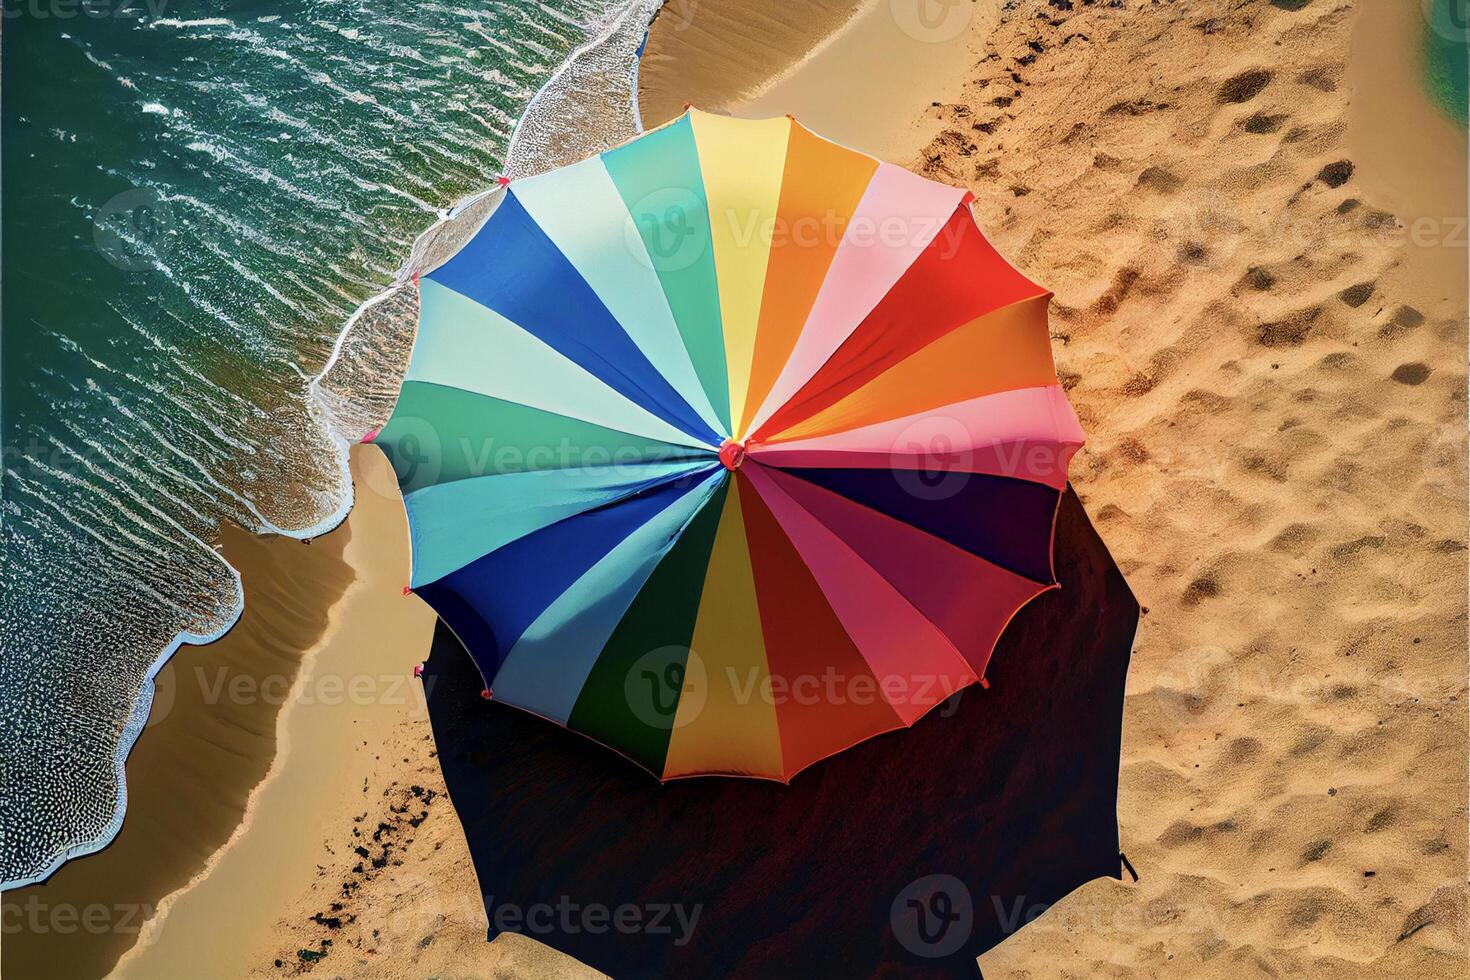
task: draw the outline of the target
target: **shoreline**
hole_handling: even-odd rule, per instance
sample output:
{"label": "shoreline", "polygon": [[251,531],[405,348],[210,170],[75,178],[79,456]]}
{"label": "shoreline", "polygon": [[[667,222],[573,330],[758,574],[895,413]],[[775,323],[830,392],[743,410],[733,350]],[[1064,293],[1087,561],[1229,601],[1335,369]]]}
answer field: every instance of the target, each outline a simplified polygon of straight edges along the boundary
{"label": "shoreline", "polygon": [[[7,891],[2,899],[9,915],[44,914],[52,927],[11,934],[5,945],[4,966],[20,974],[44,962],[51,970],[65,964],[67,975],[99,975],[111,969],[171,894],[205,873],[212,855],[227,843],[276,757],[276,721],[281,706],[261,697],[250,703],[226,696],[230,689],[256,689],[293,680],[310,651],[326,640],[330,630],[330,613],[350,587],[352,572],[342,557],[351,533],[345,527],[314,542],[310,554],[299,554],[300,542],[281,535],[263,536],[228,526],[221,532],[221,556],[250,590],[254,601],[219,639],[205,645],[182,645],[161,661],[147,700],[149,711],[130,752],[128,807],[116,833],[85,861],[66,861],[41,883]],[[105,928],[84,930],[85,942],[60,925],[68,910],[101,905],[110,909]],[[283,580],[276,573],[285,566],[294,572]]]}
{"label": "shoreline", "polygon": [[1463,223],[1458,229],[1448,226],[1451,219],[1467,217],[1464,157],[1466,133],[1435,100],[1425,74],[1429,61],[1423,34],[1427,27],[1414,12],[1385,4],[1364,4],[1353,34],[1345,81],[1352,92],[1349,105],[1347,141],[1373,203],[1393,213],[1406,230],[1419,286],[1453,281],[1464,272],[1463,250],[1438,247],[1445,237],[1457,235],[1462,244],[1467,236]]}
{"label": "shoreline", "polygon": [[[354,502],[349,457],[352,447],[369,430],[342,432],[361,420],[336,418],[330,404],[336,393],[324,395],[323,389],[344,353],[344,346],[356,323],[376,305],[393,299],[396,292],[410,281],[411,263],[425,241],[459,219],[474,223],[473,208],[498,189],[493,184],[465,195],[437,212],[437,220],[419,235],[393,281],[381,291],[360,303],[344,322],[319,373],[310,380],[303,412],[316,418],[324,433],[333,434],[334,456],[341,493],[334,509],[309,526],[293,529],[278,526],[247,501],[248,510],[259,522],[256,536],[311,540],[328,536],[345,522]],[[221,626],[207,634],[181,630],[162,648],[148,670],[128,718],[114,763],[118,775],[119,799],[112,818],[95,839],[72,846],[54,857],[45,869],[29,877],[3,883],[0,892],[10,892],[45,883],[71,860],[104,851],[118,835],[127,811],[126,765],[138,738],[147,727],[156,678],[184,648],[212,645],[233,631],[245,610],[245,597],[238,568],[226,557],[222,557],[226,572],[236,583],[234,606],[221,612]],[[540,101],[568,73],[576,69],[577,60],[614,40],[627,16],[651,0],[630,0],[628,8],[601,23],[601,32],[571,52],[527,104],[508,141],[507,158],[513,160],[516,139],[525,135],[526,124]],[[212,544],[199,541],[200,547],[219,553],[219,538]]]}
{"label": "shoreline", "polygon": [[200,634],[182,629],[151,664],[145,675],[143,692],[136,701],[124,727],[124,733],[114,760],[114,770],[119,788],[117,805],[107,826],[94,840],[73,846],[56,855],[44,869],[33,875],[0,884],[0,894],[45,884],[67,863],[102,851],[114,841],[121,830],[127,811],[128,795],[126,775],[126,765],[151,715],[158,676],[183,647],[209,645],[225,637],[238,623],[244,612],[244,591],[239,570],[227,559],[222,559],[235,584],[238,598],[222,626],[211,634]]}
{"label": "shoreline", "polygon": [[316,642],[303,651],[295,674],[291,679],[291,692],[286,695],[275,720],[275,744],[269,769],[250,789],[242,813],[229,838],[210,854],[205,864],[180,887],[158,899],[154,916],[145,923],[135,943],[127,949],[113,966],[110,974],[121,973],[140,950],[151,944],[154,934],[164,926],[171,908],[177,900],[207,878],[223,858],[253,826],[258,816],[262,791],[280,772],[290,758],[289,715],[298,696],[296,690],[303,678],[309,675],[322,650],[332,644],[340,630],[340,618],[346,611],[359,583],[360,572],[346,556],[346,548],[350,541],[351,528],[345,517],[339,529],[347,536],[341,552],[353,575],[352,580],[327,610],[328,621]]}
{"label": "shoreline", "polygon": [[[186,968],[198,972],[203,953],[198,936],[207,932],[204,927],[228,912],[221,898],[227,878],[241,879],[243,872],[225,865],[242,863],[242,855],[263,850],[255,839],[261,835],[262,818],[280,819],[282,813],[269,801],[281,777],[300,770],[301,760],[293,757],[297,740],[287,735],[267,777],[254,789],[248,814],[225,845],[210,856],[209,868],[160,903],[160,912],[134,946],[124,954],[116,969],[116,976],[148,976]],[[428,889],[434,896],[423,911],[412,905],[397,918],[414,924],[394,923],[393,929],[358,937],[353,945],[366,948],[375,971],[389,969],[389,963],[412,963],[425,957],[407,940],[428,938],[408,934],[436,908],[455,908],[455,958],[442,961],[446,966],[465,956],[481,964],[560,976],[580,966],[543,946],[517,937],[503,937],[487,947],[484,941],[483,909],[458,824],[450,812],[436,833],[430,860],[448,852],[456,855],[449,868],[435,868],[433,878],[461,876],[462,887],[446,890],[436,883]],[[271,904],[280,914],[274,919],[267,913],[236,923],[237,934],[227,937],[227,950],[212,940],[211,951],[232,978],[247,970],[269,976],[270,970],[303,966],[292,961],[299,950],[326,949],[321,942],[347,943],[349,937],[315,920],[323,914],[336,918],[331,908],[343,905],[342,896],[332,896],[322,880],[321,864],[312,876],[309,861],[279,866],[269,880],[255,886],[274,897]],[[428,722],[420,699],[410,717],[398,717],[389,727],[397,727],[386,738],[405,752],[401,766],[386,766],[378,759],[371,760],[373,772],[366,778],[376,794],[396,792],[398,769],[418,769],[417,783],[427,787],[442,786],[428,736]],[[381,556],[367,558],[369,569],[353,557],[355,550],[350,542],[345,553],[359,576],[334,609],[334,629],[314,651],[313,660],[328,655],[338,642],[336,610],[351,608],[363,576],[381,568]],[[341,846],[330,842],[342,834],[341,818],[346,811],[323,804],[309,822],[325,839],[327,868],[342,853]],[[361,771],[369,762],[358,748],[338,757],[338,764]],[[378,959],[377,944],[401,940],[403,948],[392,950],[392,960]],[[280,714],[279,727],[288,733],[297,715],[293,704]],[[349,526],[362,519],[363,499],[371,495],[358,492],[359,502],[347,519]],[[353,472],[360,492],[362,459],[354,451]],[[339,871],[357,886],[352,869],[341,867]],[[840,36],[824,47],[841,51]],[[799,70],[806,60],[798,60],[787,72]],[[443,954],[438,942],[428,958]],[[855,48],[845,54],[849,59],[861,54]],[[467,201],[476,201],[483,195],[472,195]],[[413,887],[425,887],[421,877]],[[405,860],[413,861],[405,846]],[[635,78],[642,67],[634,65]]]}
{"label": "shoreline", "polygon": [[276,750],[267,774],[253,787],[244,814],[226,843],[211,854],[206,867],[158,903],[158,912],[116,964],[112,975],[145,977],[162,975],[239,976],[234,966],[212,974],[214,958],[237,963],[269,933],[274,921],[245,915],[232,932],[210,927],[236,901],[251,897],[260,908],[284,907],[291,896],[284,886],[294,876],[287,870],[310,865],[280,860],[293,851],[305,856],[315,844],[300,834],[301,827],[322,825],[348,808],[342,805],[360,773],[353,766],[362,761],[358,748],[379,744],[381,734],[423,700],[410,668],[427,648],[433,613],[398,594],[406,566],[407,536],[390,469],[378,451],[356,447],[350,455],[356,503],[346,521],[348,532],[342,556],[354,577],[328,612],[329,622],[319,641],[306,652],[276,720]]}

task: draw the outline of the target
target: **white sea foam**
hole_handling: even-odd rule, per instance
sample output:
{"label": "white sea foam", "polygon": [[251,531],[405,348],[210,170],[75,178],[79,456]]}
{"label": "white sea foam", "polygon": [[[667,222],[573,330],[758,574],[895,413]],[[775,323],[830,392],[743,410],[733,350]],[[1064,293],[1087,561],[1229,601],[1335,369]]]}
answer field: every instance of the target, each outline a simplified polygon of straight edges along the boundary
{"label": "white sea foam", "polygon": [[148,21],[149,27],[154,28],[170,27],[177,28],[218,27],[234,27],[233,22],[226,18],[215,17],[184,20],[173,18],[155,18]]}

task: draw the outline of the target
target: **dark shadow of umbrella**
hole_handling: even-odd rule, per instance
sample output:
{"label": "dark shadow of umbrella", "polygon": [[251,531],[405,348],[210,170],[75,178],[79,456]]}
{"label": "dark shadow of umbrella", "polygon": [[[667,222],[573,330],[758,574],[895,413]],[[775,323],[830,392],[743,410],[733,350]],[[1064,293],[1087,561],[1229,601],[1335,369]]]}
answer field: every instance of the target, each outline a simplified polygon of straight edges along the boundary
{"label": "dark shadow of umbrella", "polygon": [[988,690],[971,687],[909,729],[880,736],[813,767],[787,786],[755,780],[700,778],[660,785],[641,769],[579,735],[479,696],[482,680],[468,656],[441,622],[425,672],[430,715],[448,788],[465,830],[491,922],[491,931],[522,932],[615,977],[978,976],[975,958],[1053,902],[1090,879],[1121,876],[1116,809],[1124,683],[1140,607],[1071,490],[1063,498],[1056,530],[1056,570],[1063,587],[1035,599],[1011,622],[990,664]]}

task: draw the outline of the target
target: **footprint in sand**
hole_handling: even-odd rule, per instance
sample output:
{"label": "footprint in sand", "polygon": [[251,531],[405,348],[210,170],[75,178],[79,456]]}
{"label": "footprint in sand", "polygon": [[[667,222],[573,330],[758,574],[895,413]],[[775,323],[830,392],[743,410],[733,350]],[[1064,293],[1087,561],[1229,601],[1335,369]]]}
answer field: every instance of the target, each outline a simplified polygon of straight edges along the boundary
{"label": "footprint in sand", "polygon": [[1350,308],[1358,308],[1364,305],[1372,295],[1375,289],[1375,282],[1362,282],[1346,288],[1339,293],[1339,299]]}
{"label": "footprint in sand", "polygon": [[1218,102],[1222,104],[1235,104],[1247,102],[1254,98],[1269,84],[1273,77],[1272,72],[1262,69],[1253,69],[1232,77],[1223,84],[1218,95]]}
{"label": "footprint in sand", "polygon": [[1416,386],[1423,383],[1431,373],[1431,369],[1427,365],[1417,362],[1412,362],[1401,365],[1394,370],[1391,376],[1392,380],[1401,384],[1412,386]]}
{"label": "footprint in sand", "polygon": [[1253,134],[1268,134],[1277,132],[1289,117],[1283,113],[1274,115],[1261,112],[1256,112],[1245,120],[1241,125],[1246,132]]}

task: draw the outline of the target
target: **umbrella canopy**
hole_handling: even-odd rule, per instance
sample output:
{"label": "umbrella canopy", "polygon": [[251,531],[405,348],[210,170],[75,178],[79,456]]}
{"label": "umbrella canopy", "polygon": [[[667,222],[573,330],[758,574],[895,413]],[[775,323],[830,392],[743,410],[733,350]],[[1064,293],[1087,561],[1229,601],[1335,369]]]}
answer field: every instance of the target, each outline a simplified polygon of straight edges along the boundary
{"label": "umbrella canopy", "polygon": [[1004,625],[1029,599],[1053,587],[1052,532],[1069,461],[1083,435],[1054,374],[1045,314],[1050,294],[1005,263],[975,226],[965,193],[824,140],[787,118],[745,121],[695,112],[582,163],[509,184],[482,226],[454,257],[421,276],[419,330],[398,404],[375,441],[390,456],[404,495],[412,540],[412,586],[469,649],[493,699],[545,717],[614,748],[662,778],[718,773],[788,780],[802,768],[871,736],[911,724],[957,690],[981,679]]}

